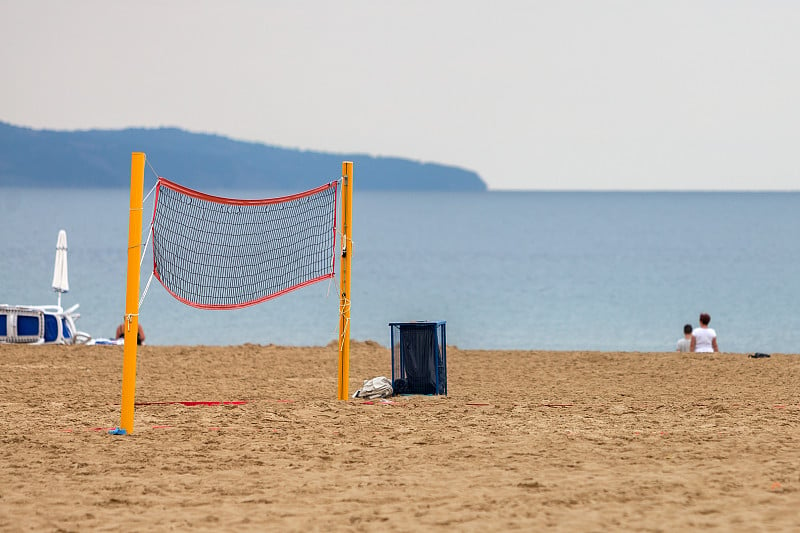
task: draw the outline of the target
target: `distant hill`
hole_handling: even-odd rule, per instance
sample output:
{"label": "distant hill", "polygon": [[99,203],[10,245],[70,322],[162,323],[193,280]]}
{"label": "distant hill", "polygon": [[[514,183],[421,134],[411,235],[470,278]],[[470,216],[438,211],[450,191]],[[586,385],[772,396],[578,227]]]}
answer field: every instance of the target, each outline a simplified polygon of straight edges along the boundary
{"label": "distant hill", "polygon": [[[238,189],[302,191],[340,177],[342,160],[354,161],[354,182],[359,190],[486,191],[486,185],[475,172],[455,167],[388,157],[375,157],[359,154],[334,154],[282,148],[256,143],[238,141],[217,135],[194,133],[175,128],[73,131],[34,130],[0,122],[0,186],[126,188],[130,182],[130,152],[146,152],[149,161],[160,175],[189,187],[204,190],[227,188]],[[148,179],[153,175],[147,168]]]}

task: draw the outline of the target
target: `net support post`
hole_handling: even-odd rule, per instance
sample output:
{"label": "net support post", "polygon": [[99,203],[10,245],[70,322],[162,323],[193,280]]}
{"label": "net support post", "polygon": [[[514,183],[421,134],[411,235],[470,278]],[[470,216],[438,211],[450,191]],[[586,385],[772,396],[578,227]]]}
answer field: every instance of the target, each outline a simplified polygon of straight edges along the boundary
{"label": "net support post", "polygon": [[141,254],[144,176],[146,154],[134,151],[131,156],[131,177],[128,252],[125,319],[121,412],[120,425],[115,434],[132,434],[134,427],[134,412],[136,377],[137,342],[139,314],[140,266]]}
{"label": "net support post", "polygon": [[353,162],[345,161],[342,164],[342,199],[341,216],[342,232],[340,282],[340,312],[339,335],[338,386],[338,400],[348,400],[349,368],[350,334],[351,284],[352,236],[352,198]]}

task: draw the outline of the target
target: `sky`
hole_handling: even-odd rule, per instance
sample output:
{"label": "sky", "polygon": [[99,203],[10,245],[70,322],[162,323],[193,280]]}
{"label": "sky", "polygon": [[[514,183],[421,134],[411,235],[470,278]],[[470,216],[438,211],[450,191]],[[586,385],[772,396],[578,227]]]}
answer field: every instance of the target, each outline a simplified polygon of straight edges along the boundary
{"label": "sky", "polygon": [[401,1],[247,0],[98,1],[0,0],[0,121],[33,128],[62,130],[167,126],[302,150],[398,157],[461,167],[477,172],[492,190],[800,190],[800,2],[789,0],[527,0],[405,0]]}

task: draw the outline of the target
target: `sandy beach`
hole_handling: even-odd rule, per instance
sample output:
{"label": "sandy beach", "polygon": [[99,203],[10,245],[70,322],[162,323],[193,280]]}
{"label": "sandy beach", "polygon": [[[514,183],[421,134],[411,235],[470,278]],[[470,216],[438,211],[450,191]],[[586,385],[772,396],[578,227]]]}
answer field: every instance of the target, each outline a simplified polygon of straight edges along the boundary
{"label": "sandy beach", "polygon": [[[780,354],[757,360],[742,354],[630,353],[448,350],[448,396],[398,396],[384,401],[336,400],[337,347],[228,346],[144,346],[139,349],[134,435],[108,435],[120,418],[122,346],[0,346],[0,531],[421,531],[668,531],[691,530],[742,531],[798,531],[800,518],[800,355]],[[368,378],[391,375],[389,349],[370,341],[352,343],[350,394]]]}

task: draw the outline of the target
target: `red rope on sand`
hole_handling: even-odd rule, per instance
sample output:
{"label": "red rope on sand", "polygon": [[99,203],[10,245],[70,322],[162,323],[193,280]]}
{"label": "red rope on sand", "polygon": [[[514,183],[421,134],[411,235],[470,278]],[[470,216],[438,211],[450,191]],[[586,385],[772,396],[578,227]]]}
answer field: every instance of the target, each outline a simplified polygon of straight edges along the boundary
{"label": "red rope on sand", "polygon": [[241,405],[249,403],[249,401],[244,400],[242,401],[176,401],[154,402],[135,402],[135,406],[167,405],[171,405],[178,404],[186,406],[207,406],[230,405]]}

